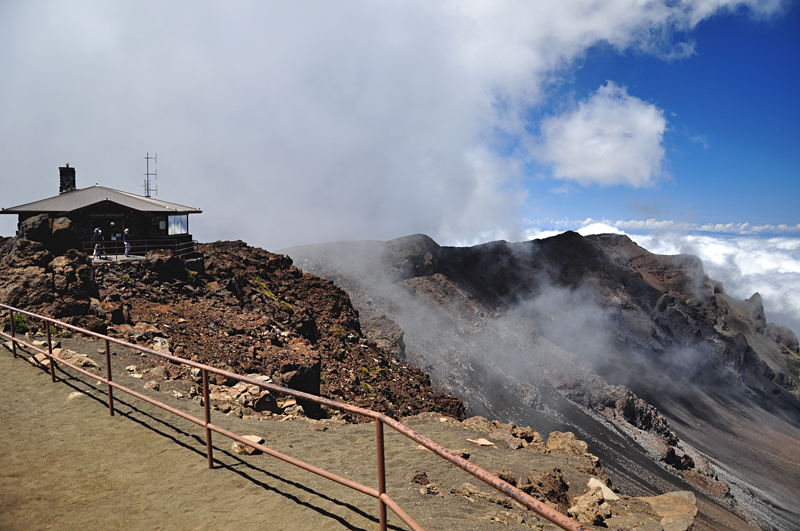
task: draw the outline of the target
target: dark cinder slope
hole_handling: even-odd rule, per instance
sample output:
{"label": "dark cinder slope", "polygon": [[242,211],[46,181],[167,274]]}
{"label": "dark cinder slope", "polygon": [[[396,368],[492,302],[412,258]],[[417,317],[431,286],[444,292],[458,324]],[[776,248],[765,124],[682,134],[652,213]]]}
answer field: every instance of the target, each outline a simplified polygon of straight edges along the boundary
{"label": "dark cinder slope", "polygon": [[593,452],[600,456],[617,486],[634,494],[691,488],[764,529],[793,529],[800,525],[800,425],[797,337],[789,330],[767,324],[759,295],[740,302],[725,294],[721,284],[706,277],[700,260],[690,255],[655,256],[623,236],[607,235],[588,237],[567,233],[549,239],[515,243],[499,241],[468,248],[442,247],[424,234],[384,242],[340,242],[285,250],[303,270],[328,278],[346,290],[359,311],[363,331],[430,373],[435,381],[464,399],[470,413],[535,427],[538,431],[570,430],[589,441]]}

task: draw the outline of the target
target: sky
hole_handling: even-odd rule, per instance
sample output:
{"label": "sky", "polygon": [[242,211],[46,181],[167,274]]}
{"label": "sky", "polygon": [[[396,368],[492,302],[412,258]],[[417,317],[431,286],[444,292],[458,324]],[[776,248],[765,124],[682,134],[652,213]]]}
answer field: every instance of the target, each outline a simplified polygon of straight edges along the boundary
{"label": "sky", "polygon": [[[190,230],[197,240],[240,239],[272,251],[299,244],[348,239],[386,239],[424,232],[443,244],[469,244],[496,239],[519,240],[557,231],[602,227],[631,234],[663,249],[693,249],[698,255],[722,241],[733,246],[722,262],[742,265],[730,256],[753,254],[752,244],[776,252],[772,239],[800,239],[800,90],[800,4],[789,0],[417,1],[265,2],[39,1],[0,1],[0,157],[3,161],[1,207],[10,207],[58,194],[58,166],[75,166],[79,188],[96,184],[142,194],[146,154],[158,153],[157,198],[203,209],[203,214],[190,217]],[[775,274],[800,275],[797,246],[792,256]],[[16,216],[0,216],[0,234],[13,235]]]}

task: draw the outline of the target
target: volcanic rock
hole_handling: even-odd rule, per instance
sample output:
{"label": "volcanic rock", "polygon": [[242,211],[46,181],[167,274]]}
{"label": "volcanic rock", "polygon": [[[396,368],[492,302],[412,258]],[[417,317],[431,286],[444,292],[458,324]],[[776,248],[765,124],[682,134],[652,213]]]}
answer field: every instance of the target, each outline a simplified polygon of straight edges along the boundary
{"label": "volcanic rock", "polygon": [[[673,475],[676,488],[685,479],[762,527],[791,528],[800,525],[800,491],[793,486],[800,467],[786,466],[800,450],[800,444],[789,443],[778,452],[758,434],[767,432],[784,441],[795,441],[800,422],[800,354],[795,334],[768,323],[759,294],[743,302],[728,295],[720,282],[706,277],[701,260],[691,255],[656,256],[622,235],[583,236],[569,232],[547,239],[515,243],[500,241],[464,248],[440,246],[426,236],[416,235],[385,242],[341,242],[293,248],[286,251],[305,270],[333,280],[347,291],[359,310],[363,328],[403,330],[403,343],[408,361],[429,371],[434,382],[465,400],[469,414],[550,431],[581,433],[603,461],[615,484],[634,489],[645,486],[655,492],[665,467]],[[728,484],[692,467],[707,460],[734,470],[738,506],[727,498]],[[769,491],[770,503],[747,493]],[[749,448],[764,448],[753,458]]]}

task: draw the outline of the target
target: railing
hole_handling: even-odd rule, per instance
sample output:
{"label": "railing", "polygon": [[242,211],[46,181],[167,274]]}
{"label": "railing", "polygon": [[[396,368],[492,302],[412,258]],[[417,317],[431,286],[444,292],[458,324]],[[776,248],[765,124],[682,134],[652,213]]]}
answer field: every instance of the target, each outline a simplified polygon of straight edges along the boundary
{"label": "railing", "polygon": [[[555,510],[503,480],[384,414],[246,377],[241,375],[142,347],[0,303],[0,307],[9,310],[10,335],[0,329],[0,336],[11,340],[13,357],[17,358],[17,343],[49,357],[51,380],[56,381],[55,366],[57,362],[107,385],[109,415],[114,416],[113,390],[117,389],[201,426],[205,427],[208,465],[213,469],[212,431],[218,433],[290,464],[321,476],[379,500],[380,531],[387,531],[387,507],[414,531],[425,530],[393,500],[386,494],[383,426],[387,425],[531,510],[562,528],[573,531],[589,531],[586,527]],[[278,394],[288,395],[342,411],[372,419],[376,422],[376,434],[378,489],[371,488],[249,440],[211,423],[208,376],[210,372],[244,382]],[[110,343],[113,343],[180,364],[202,370],[204,419],[200,419],[119,384],[113,380],[110,353]],[[53,354],[50,324],[85,335],[92,336],[105,341],[106,378],[96,375],[66,361]],[[44,321],[47,332],[47,352],[16,337],[14,314],[24,315]]]}
{"label": "railing", "polygon": [[[176,256],[184,260],[197,252],[197,241],[194,240],[181,242],[170,238],[162,239],[130,240],[131,249],[129,254],[136,256],[144,256],[149,250],[163,249],[170,250]],[[100,256],[113,256],[118,257],[125,254],[124,242],[121,240],[96,242],[86,241],[82,242],[84,252],[95,255],[95,246],[99,244],[98,252]]]}

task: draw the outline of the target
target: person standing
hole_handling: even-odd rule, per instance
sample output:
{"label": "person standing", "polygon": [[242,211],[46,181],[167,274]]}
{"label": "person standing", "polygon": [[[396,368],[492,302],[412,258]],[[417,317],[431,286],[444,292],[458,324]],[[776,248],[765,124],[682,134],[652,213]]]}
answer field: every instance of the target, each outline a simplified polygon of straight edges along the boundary
{"label": "person standing", "polygon": [[102,237],[100,228],[96,228],[92,234],[93,252],[92,259],[100,259],[100,242],[102,241]]}
{"label": "person standing", "polygon": [[125,257],[129,257],[130,249],[131,249],[129,228],[125,228],[123,233],[124,249],[125,247],[124,255]]}
{"label": "person standing", "polygon": [[104,239],[102,232],[98,227],[97,232],[96,242],[97,254],[98,259],[100,259],[102,253],[102,259],[109,260],[108,255],[105,248]]}

